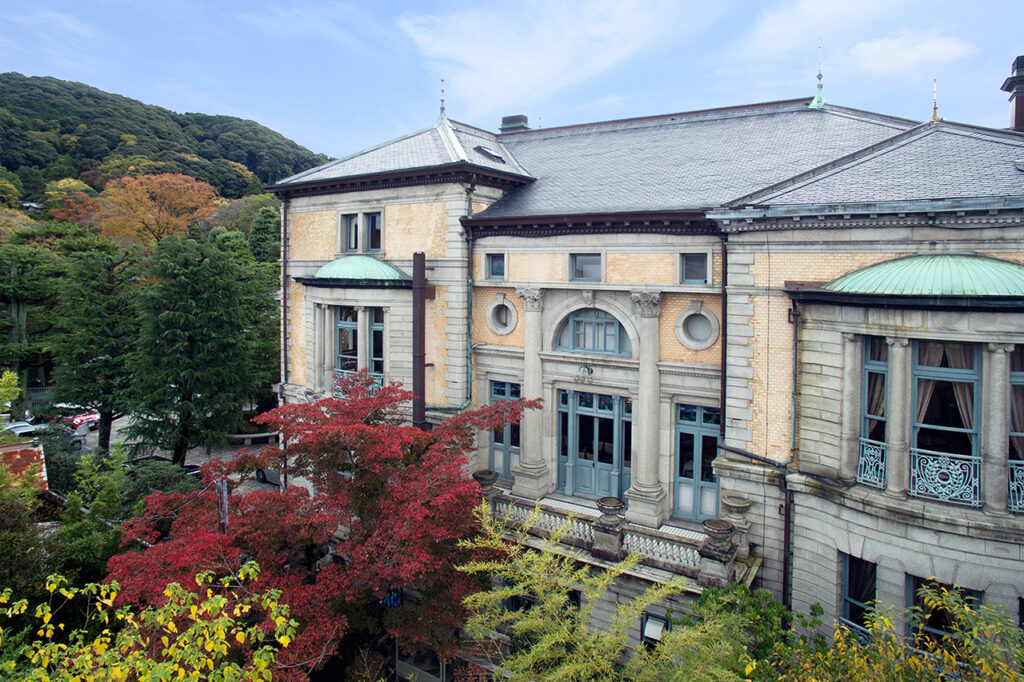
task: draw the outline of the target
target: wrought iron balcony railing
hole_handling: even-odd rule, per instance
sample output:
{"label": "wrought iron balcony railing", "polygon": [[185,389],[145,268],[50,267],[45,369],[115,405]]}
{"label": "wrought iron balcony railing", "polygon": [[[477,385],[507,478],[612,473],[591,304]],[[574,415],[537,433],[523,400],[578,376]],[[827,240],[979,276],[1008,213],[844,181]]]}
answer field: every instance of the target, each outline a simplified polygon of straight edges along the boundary
{"label": "wrought iron balcony railing", "polygon": [[885,489],[886,444],[861,437],[860,442],[860,450],[857,477],[857,481],[881,489]]}
{"label": "wrought iron balcony railing", "polygon": [[981,505],[981,457],[928,451],[919,449],[910,449],[910,484],[908,493],[912,496],[976,507]]}
{"label": "wrought iron balcony railing", "polygon": [[1009,493],[1008,504],[1010,512],[1024,512],[1024,461],[1014,460],[1010,460],[1008,474],[1009,482]]}
{"label": "wrought iron balcony railing", "polygon": [[[355,370],[334,369],[333,374],[334,379],[332,391],[333,397],[340,398],[346,397],[346,395],[339,385],[339,382],[343,379],[357,375],[359,372]],[[378,390],[384,385],[384,375],[381,373],[374,373],[370,372],[368,375],[372,382],[371,392],[375,393]]]}

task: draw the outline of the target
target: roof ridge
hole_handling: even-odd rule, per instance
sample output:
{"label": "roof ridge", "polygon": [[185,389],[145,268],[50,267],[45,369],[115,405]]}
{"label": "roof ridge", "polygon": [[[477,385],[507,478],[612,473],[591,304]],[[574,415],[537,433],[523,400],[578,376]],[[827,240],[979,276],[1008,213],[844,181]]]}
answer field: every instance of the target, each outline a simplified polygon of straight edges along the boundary
{"label": "roof ridge", "polygon": [[964,130],[953,130],[943,131],[952,134],[969,135],[973,137],[998,137],[1003,139],[996,140],[997,143],[1016,143],[1015,145],[1024,145],[1024,132],[1006,129],[994,128],[972,124],[941,119],[935,124],[942,126],[963,129]]}
{"label": "roof ridge", "polygon": [[450,158],[453,162],[460,161],[468,161],[468,154],[455,134],[446,116],[442,113],[435,127],[443,145],[448,153]]}
{"label": "roof ridge", "polygon": [[854,163],[865,159],[883,150],[903,145],[915,138],[923,137],[937,131],[933,123],[929,121],[899,132],[892,136],[870,145],[752,192],[722,203],[720,208],[736,208],[756,198],[767,198],[777,194],[782,194],[781,190],[792,188],[804,182],[823,175],[828,171],[837,171]]}

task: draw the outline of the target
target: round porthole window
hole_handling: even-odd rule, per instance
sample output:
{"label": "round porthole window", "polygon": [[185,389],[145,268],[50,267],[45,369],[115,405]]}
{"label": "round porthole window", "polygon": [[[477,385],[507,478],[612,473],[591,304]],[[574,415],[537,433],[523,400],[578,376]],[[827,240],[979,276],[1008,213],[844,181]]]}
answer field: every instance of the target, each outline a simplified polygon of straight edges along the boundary
{"label": "round porthole window", "polygon": [[504,294],[499,294],[495,299],[488,307],[486,317],[487,324],[491,331],[499,335],[506,335],[514,329],[518,320],[518,314],[515,306],[505,298]]}
{"label": "round porthole window", "polygon": [[692,305],[681,312],[677,318],[675,327],[677,338],[684,346],[693,350],[704,350],[712,346],[718,338],[720,327],[719,321],[713,312],[702,306],[701,302],[695,301]]}

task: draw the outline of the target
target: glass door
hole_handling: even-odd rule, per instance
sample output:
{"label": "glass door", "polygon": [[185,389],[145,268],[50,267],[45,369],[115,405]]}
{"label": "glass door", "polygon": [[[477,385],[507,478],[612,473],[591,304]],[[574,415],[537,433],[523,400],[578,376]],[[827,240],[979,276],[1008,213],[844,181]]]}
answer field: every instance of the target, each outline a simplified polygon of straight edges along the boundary
{"label": "glass door", "polygon": [[718,482],[713,472],[712,463],[717,454],[720,419],[720,410],[715,408],[685,405],[678,405],[677,410],[676,428],[677,446],[677,461],[675,485],[675,512],[677,516],[699,519],[711,518],[718,515]]}
{"label": "glass door", "polygon": [[630,398],[586,392],[560,390],[559,395],[559,489],[567,494],[579,494],[596,497],[610,496],[621,497],[629,485],[631,461],[631,420],[632,402]]}

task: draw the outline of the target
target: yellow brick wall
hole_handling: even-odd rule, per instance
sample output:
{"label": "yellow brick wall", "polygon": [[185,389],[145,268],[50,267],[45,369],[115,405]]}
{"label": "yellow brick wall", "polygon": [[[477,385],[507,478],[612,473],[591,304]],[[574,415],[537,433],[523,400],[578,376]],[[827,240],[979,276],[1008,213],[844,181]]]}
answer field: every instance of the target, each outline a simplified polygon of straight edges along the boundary
{"label": "yellow brick wall", "polygon": [[712,284],[715,286],[721,286],[722,278],[723,267],[722,269],[723,259],[721,253],[712,253]]}
{"label": "yellow brick wall", "polygon": [[675,293],[663,294],[659,327],[660,347],[660,360],[667,361],[687,362],[720,365],[721,357],[721,337],[710,347],[704,350],[696,351],[688,348],[681,343],[675,333],[676,323],[679,314],[696,300],[700,300],[703,306],[713,313],[721,323],[721,295],[712,296]]}
{"label": "yellow brick wall", "polygon": [[431,405],[446,405],[448,401],[446,396],[447,382],[445,376],[447,367],[446,363],[447,351],[445,345],[447,340],[446,325],[446,315],[447,309],[446,298],[448,287],[437,286],[434,300],[427,300],[425,310],[425,360],[428,365],[425,371],[426,404]]}
{"label": "yellow brick wall", "polygon": [[752,348],[753,352],[752,364],[754,375],[749,384],[754,396],[751,405],[753,414],[750,426],[752,433],[751,452],[778,459],[785,459],[789,455],[792,388],[793,327],[788,321],[789,298],[784,296],[751,296],[751,302],[754,307]]}
{"label": "yellow brick wall", "polygon": [[755,255],[755,261],[750,271],[755,276],[755,286],[783,287],[786,281],[830,281],[843,275],[876,263],[901,257],[908,254],[878,253],[774,253],[770,254],[760,253]]}
{"label": "yellow brick wall", "polygon": [[332,259],[336,253],[338,245],[337,240],[338,220],[336,211],[311,211],[307,212],[292,212],[288,214],[289,259]]}
{"label": "yellow brick wall", "polygon": [[565,281],[565,256],[561,253],[546,253],[542,254],[532,253],[525,254],[521,253],[510,253],[508,259],[508,268],[507,275],[510,280],[521,281]]}
{"label": "yellow brick wall", "polygon": [[[514,289],[510,288],[493,289],[489,288],[475,288],[473,294],[473,344],[482,343],[507,346],[524,347],[524,332],[525,312],[522,299],[515,295]],[[500,294],[504,294],[506,303],[514,307],[518,315],[518,321],[516,327],[506,335],[500,335],[493,333],[487,323],[486,317],[489,306]]]}
{"label": "yellow brick wall", "polygon": [[674,262],[678,255],[670,253],[642,254],[631,253],[606,253],[605,280],[611,283],[625,283],[642,282],[648,284],[660,283],[665,284],[673,284],[675,275]]}
{"label": "yellow brick wall", "polygon": [[426,202],[422,203],[400,204],[385,207],[383,219],[383,249],[385,258],[411,258],[414,251],[423,251],[427,258],[440,258],[444,256],[446,245],[445,239],[447,211],[444,202]]}
{"label": "yellow brick wall", "polygon": [[289,324],[287,329],[288,351],[288,378],[290,384],[305,385],[306,357],[305,293],[305,286],[291,281],[288,288],[288,318]]}

